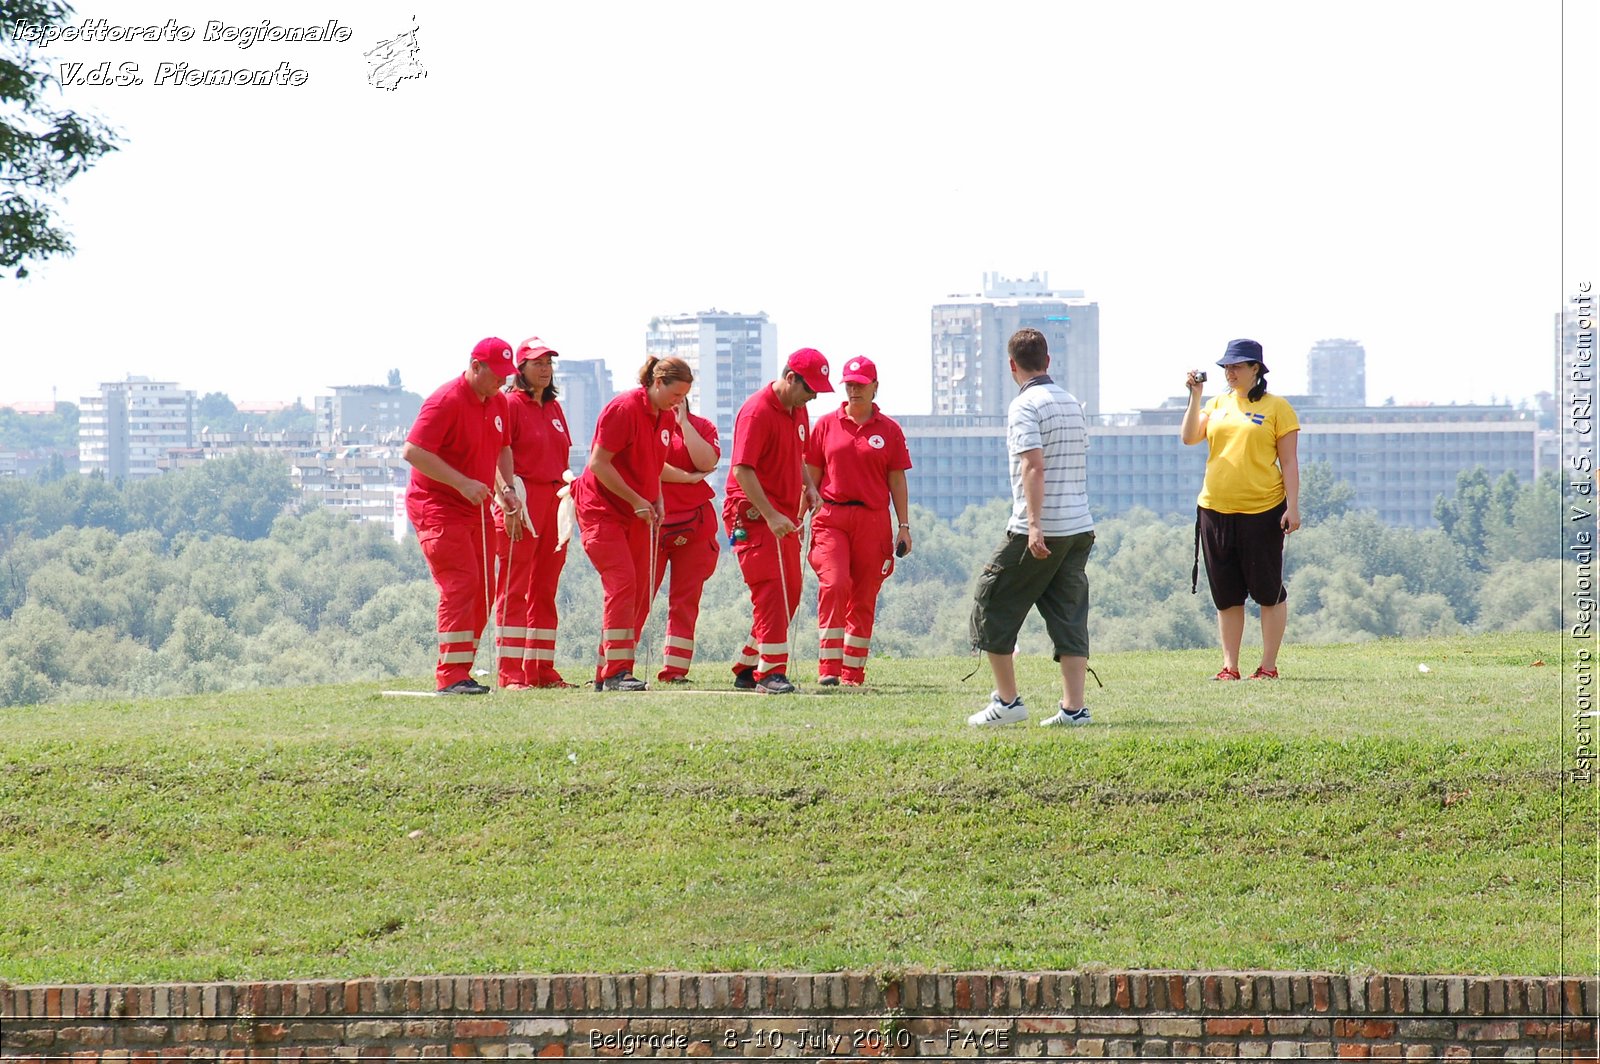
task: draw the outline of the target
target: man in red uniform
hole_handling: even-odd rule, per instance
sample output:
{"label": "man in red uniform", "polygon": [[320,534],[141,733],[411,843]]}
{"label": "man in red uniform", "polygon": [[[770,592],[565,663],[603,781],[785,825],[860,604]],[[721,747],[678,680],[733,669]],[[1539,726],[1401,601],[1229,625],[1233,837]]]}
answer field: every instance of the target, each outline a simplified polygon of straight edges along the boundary
{"label": "man in red uniform", "polygon": [[[846,360],[842,376],[848,400],[836,411],[821,415],[813,425],[805,464],[821,495],[822,506],[814,518],[809,562],[818,575],[819,683],[824,686],[863,685],[879,590],[894,567],[894,553],[907,554],[911,548],[906,471],[912,464],[901,427],[881,412],[874,401],[878,385],[876,365],[866,357]],[[889,508],[891,500],[899,517],[898,533],[892,535]]]}
{"label": "man in red uniform", "polygon": [[[492,336],[475,345],[466,373],[436,390],[423,404],[406,440],[402,456],[413,468],[406,499],[407,513],[439,591],[437,686],[440,694],[485,694],[489,689],[471,678],[471,666],[487,621],[492,594],[490,524],[487,504],[498,472],[501,481],[510,486],[514,473],[508,437],[508,406],[500,386],[515,373],[510,344]],[[513,541],[522,538],[521,510],[514,491],[502,497],[507,534]]]}
{"label": "man in red uniform", "polygon": [[754,615],[752,633],[734,666],[734,687],[769,693],[791,693],[796,689],[788,679],[788,630],[802,590],[798,525],[806,511],[817,504],[817,493],[802,463],[809,425],[805,405],[819,393],[833,391],[826,358],[816,349],[803,348],[790,355],[780,379],[763,386],[743,404],[735,420],[732,464],[722,513],[740,569],[750,591]]}
{"label": "man in red uniform", "polygon": [[535,336],[519,343],[515,357],[517,375],[507,392],[509,438],[527,535],[514,544],[505,530],[503,509],[496,511],[497,553],[500,560],[496,620],[500,683],[503,688],[571,687],[555,668],[558,581],[568,554],[557,533],[558,490],[564,485],[572,440],[553,380],[553,359],[559,355]]}
{"label": "man in red uniform", "polygon": [[714,423],[688,411],[686,402],[675,408],[676,419],[662,476],[662,498],[665,515],[659,535],[656,587],[652,589],[652,601],[670,565],[669,612],[659,682],[684,683],[693,659],[695,632],[703,586],[715,570],[719,549],[713,487],[705,482],[720,460],[719,438]]}

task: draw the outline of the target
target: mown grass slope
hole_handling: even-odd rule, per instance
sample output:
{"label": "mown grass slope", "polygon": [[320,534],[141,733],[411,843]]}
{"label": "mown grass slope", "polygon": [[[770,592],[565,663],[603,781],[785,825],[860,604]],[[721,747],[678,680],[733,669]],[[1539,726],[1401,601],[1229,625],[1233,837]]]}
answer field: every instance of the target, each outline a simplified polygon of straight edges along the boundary
{"label": "mown grass slope", "polygon": [[1091,728],[1038,729],[1058,690],[1052,663],[1025,659],[1020,673],[1035,716],[1026,725],[978,730],[962,722],[987,696],[986,671],[963,685],[971,660],[873,662],[871,689],[768,697],[727,692],[721,662],[696,666],[703,689],[602,695],[582,690],[450,699],[383,699],[374,683],[193,698],[0,709],[0,977],[14,981],[107,981],[552,970],[1158,967],[1552,973],[1587,950],[1591,915],[1571,909],[1594,866],[1592,790],[1563,785],[1558,634],[1289,648],[1279,683],[1209,683],[1215,652],[1097,655]]}

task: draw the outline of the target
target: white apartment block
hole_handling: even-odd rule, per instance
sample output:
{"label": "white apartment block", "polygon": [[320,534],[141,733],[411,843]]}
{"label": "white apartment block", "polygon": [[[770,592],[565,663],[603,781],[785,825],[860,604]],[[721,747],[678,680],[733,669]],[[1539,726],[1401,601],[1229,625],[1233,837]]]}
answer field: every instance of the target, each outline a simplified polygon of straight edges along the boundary
{"label": "white apartment block", "polygon": [[79,441],[79,470],[85,475],[99,474],[109,480],[139,480],[157,476],[170,451],[194,447],[196,392],[180,389],[175,382],[151,381],[148,377],[130,376],[125,381],[102,383],[98,394],[82,397],[80,404]]}
{"label": "white apartment block", "polygon": [[780,364],[775,326],[764,313],[746,314],[714,310],[657,317],[650,321],[646,338],[646,356],[683,358],[693,370],[696,378],[689,398],[691,410],[712,421],[725,441],[731,437],[734,418],[745,400],[765,383],[775,379]]}
{"label": "white apartment block", "polygon": [[932,308],[932,413],[937,416],[1003,416],[1017,391],[1009,370],[1008,342],[1012,334],[1025,326],[1037,329],[1045,336],[1051,357],[1050,373],[1055,381],[1080,400],[1087,415],[1099,413],[1099,373],[1098,304],[1085,298],[1082,290],[1051,291],[1047,273],[1019,281],[986,272],[982,295],[952,295]]}
{"label": "white apartment block", "polygon": [[399,537],[407,526],[404,509],[404,495],[411,467],[400,458],[398,447],[347,447],[295,459],[290,464],[291,480],[305,507],[318,506],[346,514],[355,519],[382,524]]}

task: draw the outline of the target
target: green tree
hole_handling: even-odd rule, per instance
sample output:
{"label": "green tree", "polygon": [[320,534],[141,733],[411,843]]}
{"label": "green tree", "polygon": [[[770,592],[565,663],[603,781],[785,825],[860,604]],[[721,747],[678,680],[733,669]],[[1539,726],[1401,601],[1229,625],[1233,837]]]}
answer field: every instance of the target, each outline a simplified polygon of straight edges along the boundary
{"label": "green tree", "polygon": [[1349,571],[1362,581],[1371,581],[1381,576],[1399,576],[1406,594],[1412,595],[1437,594],[1456,604],[1461,621],[1469,620],[1478,577],[1466,563],[1466,551],[1438,529],[1416,530],[1390,527],[1380,522],[1372,511],[1355,511],[1321,525],[1310,527],[1289,538],[1285,554],[1285,573],[1290,582],[1294,616],[1302,616],[1321,607],[1316,582],[1302,579],[1301,569],[1317,568],[1328,574]]}
{"label": "green tree", "polygon": [[1463,549],[1467,566],[1480,572],[1488,566],[1488,537],[1495,494],[1483,467],[1458,472],[1456,493],[1452,499],[1439,495],[1434,508],[1435,519],[1446,535]]}
{"label": "green tree", "polygon": [[1562,627],[1562,604],[1559,592],[1562,574],[1562,561],[1547,558],[1529,561],[1506,561],[1496,566],[1485,578],[1478,594],[1479,626],[1489,630],[1516,631],[1555,631]]}
{"label": "green tree", "polygon": [[[1348,568],[1330,573],[1307,569],[1304,584],[1321,584],[1315,591],[1321,607],[1316,612],[1292,621],[1298,638],[1324,642],[1357,642],[1374,638],[1438,636],[1459,632],[1459,623],[1444,595],[1433,593],[1416,594],[1408,590],[1401,575],[1377,576],[1367,580]],[[1291,596],[1304,589],[1298,581],[1291,591]]]}
{"label": "green tree", "polygon": [[22,451],[56,450],[66,451],[76,447],[78,421],[78,408],[73,403],[57,403],[53,413],[45,415],[24,414],[9,408],[0,409],[0,447]]}
{"label": "green tree", "polygon": [[120,532],[128,530],[126,513],[121,492],[100,478],[75,476],[42,483],[35,495],[33,534],[43,536],[68,527],[98,527]]}
{"label": "green tree", "polygon": [[99,119],[52,107],[44,101],[50,85],[60,83],[28,38],[28,32],[61,25],[71,17],[72,9],[58,0],[7,0],[0,18],[7,32],[0,34],[0,268],[14,269],[18,278],[27,277],[27,263],[74,252],[71,238],[56,220],[66,183],[118,146],[119,136]]}
{"label": "green tree", "polygon": [[1115,519],[1099,522],[1087,570],[1093,605],[1090,614],[1091,643],[1117,649],[1181,649],[1208,645],[1215,640],[1214,612],[1207,592],[1203,565],[1197,594],[1191,593],[1190,575],[1194,553],[1193,526],[1160,519],[1148,510],[1137,509]]}
{"label": "green tree", "polygon": [[170,540],[182,534],[223,535],[249,540],[264,538],[294,494],[283,459],[267,454],[247,451],[237,455],[128,485],[125,495],[130,527],[155,529]]}
{"label": "green tree", "polygon": [[4,555],[15,541],[32,522],[34,501],[38,490],[36,485],[31,484],[20,478],[0,477],[0,555]]}
{"label": "green tree", "polygon": [[[972,545],[965,536],[924,508],[913,504],[909,520],[914,529],[914,551],[905,558],[896,560],[893,574],[887,584],[917,584],[930,581],[948,587],[966,587],[974,577],[972,562]],[[1002,516],[986,533],[997,541],[1005,520]]]}
{"label": "green tree", "polygon": [[1299,502],[1303,525],[1320,524],[1342,515],[1348,511],[1355,494],[1355,488],[1346,481],[1337,477],[1330,462],[1321,461],[1302,465],[1301,472]]}
{"label": "green tree", "polygon": [[207,423],[214,431],[227,427],[226,422],[231,421],[237,413],[237,407],[226,394],[219,392],[212,392],[204,395],[197,401],[195,409],[196,416]]}
{"label": "green tree", "polygon": [[1491,552],[1496,559],[1512,560],[1557,559],[1564,556],[1566,545],[1563,540],[1566,518],[1560,476],[1555,470],[1547,470],[1532,483],[1522,488],[1511,506],[1509,520],[1491,544]]}
{"label": "green tree", "polygon": [[261,427],[269,431],[313,431],[316,427],[316,417],[313,411],[297,401],[294,405],[285,408],[267,415]]}
{"label": "green tree", "polygon": [[37,478],[42,482],[46,483],[57,482],[65,479],[68,474],[65,457],[60,452],[50,455],[49,464],[37,474]]}
{"label": "green tree", "polygon": [[20,608],[0,630],[0,704],[28,704],[46,701],[53,696],[66,671],[66,649],[72,632],[68,622],[56,610],[31,604]]}

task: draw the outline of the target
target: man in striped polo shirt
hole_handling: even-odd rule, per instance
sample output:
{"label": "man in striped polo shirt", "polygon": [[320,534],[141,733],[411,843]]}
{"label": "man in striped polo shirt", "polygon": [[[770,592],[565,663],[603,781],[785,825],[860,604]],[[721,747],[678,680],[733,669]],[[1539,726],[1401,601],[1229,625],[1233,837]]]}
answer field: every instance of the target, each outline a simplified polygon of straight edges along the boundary
{"label": "man in striped polo shirt", "polygon": [[1008,342],[1011,375],[1022,391],[1009,405],[1007,435],[1013,503],[1005,540],[979,576],[971,620],[972,643],[986,653],[996,684],[988,705],[968,718],[969,726],[998,725],[1026,721],[1028,712],[1017,689],[1013,657],[1018,633],[1030,608],[1037,606],[1044,620],[1062,675],[1063,697],[1055,713],[1040,722],[1045,726],[1082,725],[1091,720],[1084,698],[1088,651],[1088,583],[1084,569],[1095,539],[1086,494],[1087,425],[1080,402],[1047,375],[1050,360],[1044,335],[1027,327],[1015,333]]}

